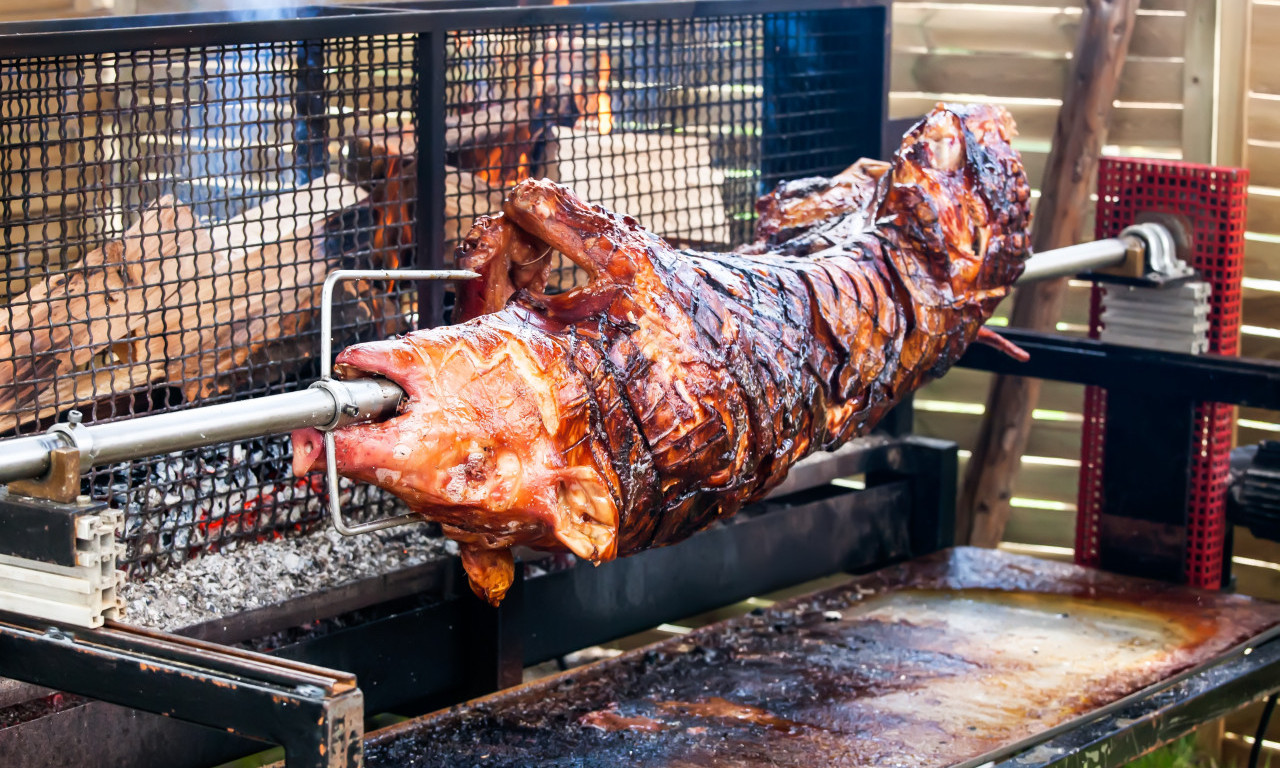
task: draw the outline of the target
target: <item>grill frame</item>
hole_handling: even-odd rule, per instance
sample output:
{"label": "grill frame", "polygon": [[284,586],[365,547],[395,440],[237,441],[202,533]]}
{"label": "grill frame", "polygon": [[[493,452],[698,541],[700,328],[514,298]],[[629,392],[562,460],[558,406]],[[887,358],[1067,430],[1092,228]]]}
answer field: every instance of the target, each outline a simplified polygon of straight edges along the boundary
{"label": "grill frame", "polygon": [[[755,19],[757,43],[774,44],[787,36],[786,22],[808,14],[821,14],[823,30],[832,28],[867,44],[850,46],[867,71],[845,80],[848,93],[828,93],[823,99],[840,107],[824,119],[857,135],[804,168],[780,163],[768,168],[770,134],[783,140],[795,128],[762,126],[769,115],[787,111],[764,106],[774,95],[795,92],[796,75],[768,63],[795,53],[775,45],[773,53],[757,53],[763,90],[754,97],[757,132],[748,140],[756,143],[756,195],[772,186],[772,180],[812,173],[834,173],[861,156],[875,157],[881,153],[887,103],[889,14],[887,0],[807,0],[781,11],[763,0],[711,0],[667,2],[611,2],[564,6],[421,0],[356,7],[312,5],[277,11],[263,11],[250,20],[235,12],[221,12],[23,23],[0,25],[0,40],[7,50],[0,64],[42,57],[56,49],[59,57],[100,56],[130,52],[215,50],[220,46],[283,50],[296,45],[300,58],[313,57],[331,38],[358,48],[366,37],[396,34],[413,47],[413,115],[418,135],[414,173],[418,192],[412,203],[415,250],[407,266],[424,269],[445,268],[453,262],[445,238],[446,225],[460,226],[444,219],[447,149],[444,136],[446,112],[434,107],[447,102],[450,36],[499,30],[557,30],[570,33],[606,24],[622,30],[640,27],[700,29],[716,19]],[[146,552],[132,548],[128,558],[138,578],[221,545],[209,536],[182,550],[177,543],[186,525],[196,529],[198,512],[190,522],[161,522],[147,530],[168,531],[168,544],[152,543]],[[232,538],[250,539],[272,531],[307,528],[322,518],[313,485],[300,490],[299,513],[274,514],[288,524],[262,526],[257,516],[239,515]],[[419,326],[446,322],[445,286],[433,283],[417,285]],[[370,517],[395,512],[389,501],[360,489],[351,504]],[[262,448],[264,467],[285,461],[283,453],[266,441]],[[305,111],[294,114],[301,123],[315,123]],[[826,60],[839,54],[830,50],[816,54]],[[322,119],[308,130],[324,130]],[[305,89],[306,71],[297,76]],[[802,141],[796,147],[810,154]],[[167,466],[145,472],[169,471]]]}

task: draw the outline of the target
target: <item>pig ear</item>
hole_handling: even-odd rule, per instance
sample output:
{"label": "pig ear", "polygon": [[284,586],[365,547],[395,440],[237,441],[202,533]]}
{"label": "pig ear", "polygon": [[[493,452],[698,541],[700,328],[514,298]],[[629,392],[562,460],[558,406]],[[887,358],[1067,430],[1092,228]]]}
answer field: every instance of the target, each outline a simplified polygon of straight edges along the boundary
{"label": "pig ear", "polygon": [[549,271],[549,247],[527,234],[502,215],[480,217],[456,250],[455,259],[459,268],[472,270],[481,276],[465,282],[459,286],[453,322],[464,322],[480,315],[495,312],[503,308],[512,295],[519,289],[543,291]]}
{"label": "pig ear", "polygon": [[532,236],[559,251],[589,274],[592,280],[604,278],[612,282],[628,282],[632,269],[632,259],[641,248],[625,243],[642,231],[634,220],[613,215],[601,207],[588,204],[569,189],[544,179],[528,179],[511,188],[504,205],[505,214],[516,224]]}

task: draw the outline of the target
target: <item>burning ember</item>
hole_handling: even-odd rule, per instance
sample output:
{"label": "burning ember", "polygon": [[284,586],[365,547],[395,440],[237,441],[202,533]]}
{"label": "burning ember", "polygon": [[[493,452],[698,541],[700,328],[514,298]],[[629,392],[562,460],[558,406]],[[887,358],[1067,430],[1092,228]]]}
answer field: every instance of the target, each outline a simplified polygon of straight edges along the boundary
{"label": "burning ember", "polygon": [[610,57],[607,51],[600,51],[598,85],[599,91],[597,99],[598,129],[600,134],[605,135],[611,133],[613,126],[613,120],[610,95],[607,90],[609,86],[611,74]]}

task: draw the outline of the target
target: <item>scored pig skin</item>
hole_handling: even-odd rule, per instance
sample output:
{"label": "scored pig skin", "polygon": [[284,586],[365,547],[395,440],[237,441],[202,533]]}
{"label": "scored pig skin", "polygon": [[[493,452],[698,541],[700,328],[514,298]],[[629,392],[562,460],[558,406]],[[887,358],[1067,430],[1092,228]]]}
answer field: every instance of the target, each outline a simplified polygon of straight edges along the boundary
{"label": "scored pig skin", "polygon": [[[760,201],[756,240],[731,254],[677,250],[626,216],[612,213],[547,180],[527,180],[511,188],[500,217],[483,217],[459,249],[459,267],[477,269],[483,276],[462,287],[457,324],[348,348],[338,357],[339,376],[384,376],[405,388],[400,416],[384,421],[335,431],[337,469],[342,475],[388,489],[459,542],[474,591],[496,605],[512,581],[511,546],[568,551],[594,562],[676,542],[762,497],[803,457],[866,433],[891,407],[920,385],[946,372],[973,340],[996,340],[981,327],[1008,291],[1028,258],[1029,189],[1019,157],[1010,145],[1014,123],[999,106],[940,106],[908,132],[891,163],[861,161],[835,178],[786,182]],[[561,252],[586,272],[588,284],[562,294],[544,294],[550,252]],[[319,461],[318,432],[295,432],[295,472],[310,472]]]}

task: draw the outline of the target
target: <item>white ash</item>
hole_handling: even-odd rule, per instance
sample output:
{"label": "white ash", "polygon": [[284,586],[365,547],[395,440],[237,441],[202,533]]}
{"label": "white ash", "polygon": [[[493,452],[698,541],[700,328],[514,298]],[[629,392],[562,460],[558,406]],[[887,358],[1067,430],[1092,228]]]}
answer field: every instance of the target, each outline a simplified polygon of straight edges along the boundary
{"label": "white ash", "polygon": [[158,574],[141,583],[128,581],[120,592],[126,603],[124,622],[171,631],[213,619],[285,601],[356,580],[419,564],[446,554],[456,554],[456,544],[433,534],[427,526],[406,526],[348,538],[329,528],[272,541],[228,543],[220,552],[210,553]]}

